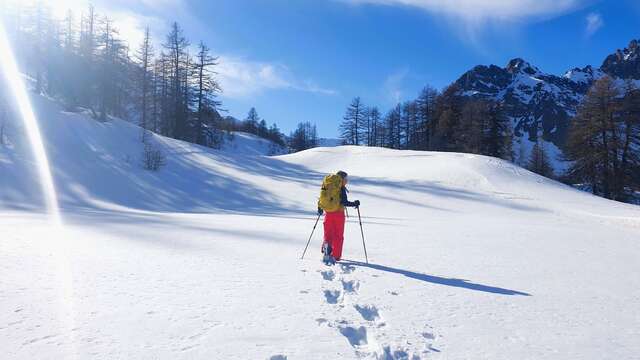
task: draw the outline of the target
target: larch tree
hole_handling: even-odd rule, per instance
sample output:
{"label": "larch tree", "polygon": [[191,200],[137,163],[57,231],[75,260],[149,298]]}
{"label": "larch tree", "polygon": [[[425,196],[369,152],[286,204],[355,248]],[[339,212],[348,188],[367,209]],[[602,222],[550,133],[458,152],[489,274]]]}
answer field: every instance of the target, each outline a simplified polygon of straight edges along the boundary
{"label": "larch tree", "polygon": [[185,79],[187,75],[189,62],[187,50],[190,43],[183,35],[183,31],[176,21],[174,22],[163,46],[165,53],[168,69],[168,81],[167,98],[171,105],[167,115],[170,122],[169,126],[170,136],[179,139],[188,140],[188,112],[184,110],[188,107],[188,99],[184,97],[186,93],[182,86],[186,85]]}
{"label": "larch tree", "polygon": [[612,78],[606,76],[596,82],[589,91],[578,111],[570,130],[568,142],[567,158],[573,162],[568,174],[576,181],[588,184],[594,194],[599,194],[607,198],[617,200],[623,197],[625,181],[618,178],[624,179],[628,164],[628,154],[634,149],[631,145],[635,140],[634,130],[626,131],[637,127],[633,125],[634,116],[624,116],[626,111],[629,115],[634,111],[630,108],[625,111],[624,103],[620,101],[621,91]]}
{"label": "larch tree", "polygon": [[340,125],[340,131],[341,137],[344,143],[350,145],[361,145],[362,126],[366,126],[365,121],[365,113],[366,107],[361,101],[360,97],[356,97],[351,102],[346,111],[341,124]]}
{"label": "larch tree", "polygon": [[538,124],[538,129],[536,138],[536,142],[533,147],[530,155],[528,163],[526,164],[526,168],[531,171],[543,176],[550,178],[554,178],[554,170],[549,158],[543,138],[543,133],[541,123]]}
{"label": "larch tree", "polygon": [[148,26],[145,30],[143,42],[138,50],[136,54],[136,58],[139,72],[137,78],[137,88],[139,99],[140,122],[140,126],[142,130],[142,142],[146,141],[148,129],[151,128],[150,118],[153,118],[155,114],[152,110],[151,106],[153,94],[152,73],[153,75],[153,48],[152,46]]}
{"label": "larch tree", "polygon": [[216,98],[216,94],[222,90],[215,79],[213,67],[218,65],[217,58],[210,55],[210,49],[201,41],[198,46],[198,52],[194,66],[197,78],[196,95],[197,102],[195,128],[196,135],[195,142],[201,145],[217,145],[219,138],[213,130],[214,126],[213,122],[216,117],[216,110],[220,103]]}

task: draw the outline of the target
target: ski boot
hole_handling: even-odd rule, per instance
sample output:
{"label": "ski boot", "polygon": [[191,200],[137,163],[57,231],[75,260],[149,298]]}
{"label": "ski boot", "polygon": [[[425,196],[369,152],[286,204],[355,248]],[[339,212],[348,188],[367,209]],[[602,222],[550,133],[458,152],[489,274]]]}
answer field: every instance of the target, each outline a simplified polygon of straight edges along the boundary
{"label": "ski boot", "polygon": [[328,266],[335,265],[336,262],[334,257],[331,255],[332,251],[331,247],[328,243],[324,242],[322,247],[323,259],[323,263]]}

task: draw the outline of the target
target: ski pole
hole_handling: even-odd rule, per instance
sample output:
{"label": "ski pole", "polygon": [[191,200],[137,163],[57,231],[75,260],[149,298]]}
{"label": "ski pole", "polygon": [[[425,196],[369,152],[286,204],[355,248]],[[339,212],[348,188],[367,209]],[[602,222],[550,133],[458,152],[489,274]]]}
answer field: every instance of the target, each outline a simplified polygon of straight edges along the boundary
{"label": "ski pole", "polygon": [[359,223],[360,225],[362,238],[363,242],[363,246],[365,255],[366,262],[368,265],[368,259],[365,241],[363,230],[363,228],[361,218],[359,207],[360,206],[356,207],[358,213]]}
{"label": "ski pole", "polygon": [[319,221],[321,214],[318,214],[318,216],[308,241],[306,245],[303,253],[301,257],[301,259],[303,259],[305,255],[316,227]]}

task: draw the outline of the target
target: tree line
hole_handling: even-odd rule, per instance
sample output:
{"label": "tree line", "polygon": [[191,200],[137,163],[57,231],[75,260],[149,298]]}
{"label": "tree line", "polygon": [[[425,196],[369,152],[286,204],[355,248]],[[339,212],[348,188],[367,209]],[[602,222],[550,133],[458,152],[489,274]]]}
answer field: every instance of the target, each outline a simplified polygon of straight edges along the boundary
{"label": "tree line", "polygon": [[256,109],[253,106],[249,111],[246,117],[242,121],[231,117],[224,117],[221,121],[221,128],[229,132],[246,132],[268,140],[283,148],[287,147],[287,139],[275,122],[268,126],[266,120],[260,117]]}
{"label": "tree line", "polygon": [[513,161],[511,123],[505,115],[502,104],[498,102],[475,99],[466,99],[457,95],[457,87],[452,85],[440,92],[431,87],[425,87],[416,99],[398,104],[383,115],[376,106],[366,106],[358,96],[348,106],[340,126],[340,134],[344,144],[349,145],[380,146],[396,149],[463,152],[493,156]]}
{"label": "tree line", "polygon": [[269,140],[282,149],[288,149],[289,152],[296,152],[312,148],[319,145],[319,140],[316,125],[306,121],[298,123],[295,129],[290,132],[289,136],[285,136],[274,122],[271,126],[267,126],[267,122],[259,116],[257,111],[253,106],[243,120],[237,120],[228,116],[222,120],[222,128],[228,131],[237,131],[249,133]]}
{"label": "tree line", "polygon": [[[377,107],[365,105],[359,97],[354,98],[347,108],[339,129],[343,143],[347,145],[375,146],[400,149],[473,153],[495,157],[514,162],[518,159],[519,164],[545,177],[556,178],[551,159],[547,152],[542,130],[538,130],[536,139],[528,157],[514,155],[513,132],[511,120],[505,113],[503,104],[497,101],[477,99],[461,96],[458,88],[454,83],[440,92],[428,86],[424,88],[416,99],[398,104],[382,116]],[[583,100],[570,126],[567,144],[563,147],[564,159],[570,163],[568,171],[557,179],[589,190],[594,194],[619,201],[637,201],[640,190],[640,90],[630,80],[624,84],[606,76],[594,83]]]}

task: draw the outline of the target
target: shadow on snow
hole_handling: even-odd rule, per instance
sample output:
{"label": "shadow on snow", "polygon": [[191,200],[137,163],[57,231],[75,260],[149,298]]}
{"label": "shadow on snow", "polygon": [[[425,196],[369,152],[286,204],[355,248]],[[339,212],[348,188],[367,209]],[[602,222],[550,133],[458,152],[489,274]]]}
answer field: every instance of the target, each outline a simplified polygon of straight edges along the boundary
{"label": "shadow on snow", "polygon": [[462,279],[440,277],[391,267],[372,263],[367,264],[362,262],[350,260],[342,260],[347,264],[356,266],[365,267],[381,271],[403,275],[407,277],[429,283],[443,285],[496,294],[505,295],[512,295],[531,296],[531,294],[524,292],[475,283]]}

